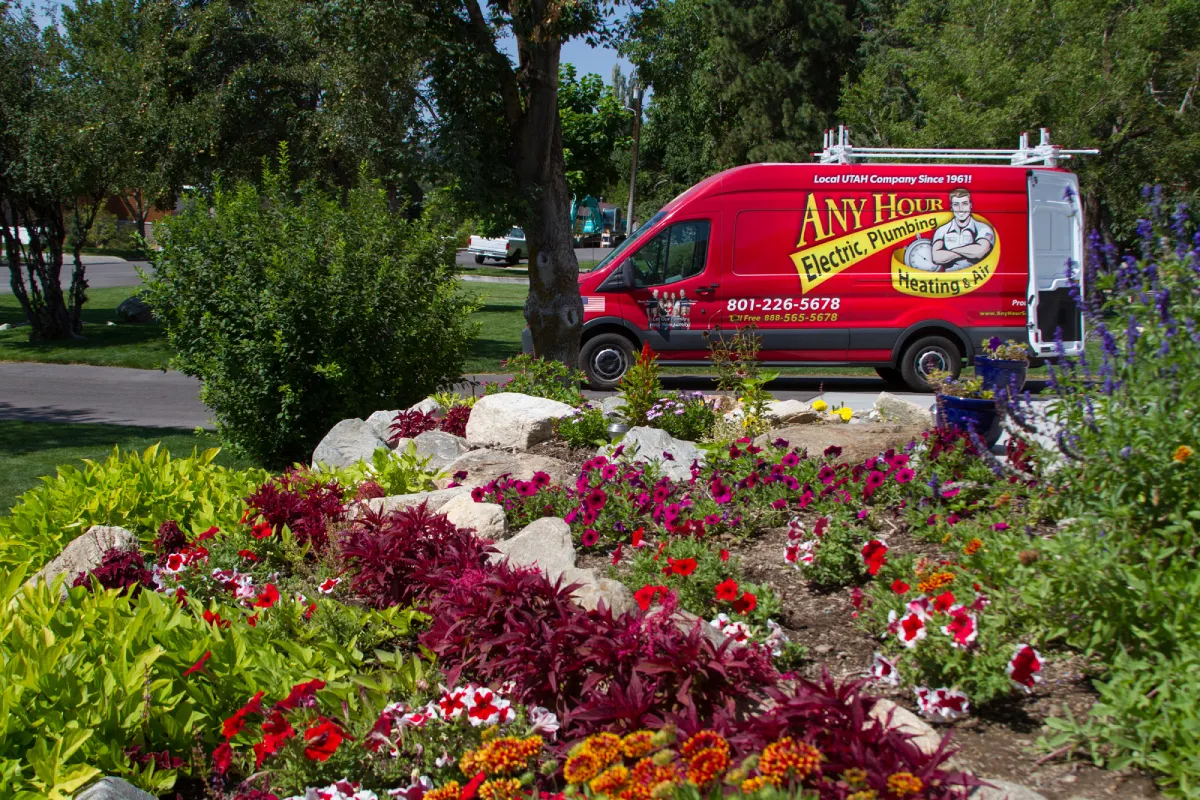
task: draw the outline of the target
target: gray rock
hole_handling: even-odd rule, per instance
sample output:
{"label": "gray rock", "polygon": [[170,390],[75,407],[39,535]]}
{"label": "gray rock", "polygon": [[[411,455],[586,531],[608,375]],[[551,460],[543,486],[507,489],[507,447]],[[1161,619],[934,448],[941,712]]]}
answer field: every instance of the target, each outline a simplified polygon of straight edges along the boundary
{"label": "gray rock", "polygon": [[466,439],[443,431],[432,430],[421,433],[413,439],[417,455],[422,458],[430,458],[425,469],[434,470],[440,470],[452,463],[469,449]]}
{"label": "gray rock", "polygon": [[924,426],[928,425],[930,420],[930,411],[924,407],[906,399],[883,391],[878,396],[874,404],[873,409],[881,420],[898,423],[903,425]]}
{"label": "gray rock", "polygon": [[419,411],[426,414],[432,413],[441,409],[440,404],[431,397],[428,397],[406,410],[411,411]]}
{"label": "gray rock", "polygon": [[68,588],[78,574],[96,568],[101,562],[105,552],[111,549],[124,550],[137,550],[138,540],[135,534],[124,528],[113,526],[93,526],[84,533],[67,544],[63,551],[26,582],[26,585],[33,585],[40,581],[50,584],[58,575],[65,575],[64,590]]}
{"label": "gray rock", "polygon": [[448,520],[459,528],[473,530],[478,538],[499,541],[505,539],[507,534],[507,524],[503,508],[499,504],[487,503],[475,503],[468,494],[461,494],[453,497],[441,507],[441,511],[446,514]]}
{"label": "gray rock", "polygon": [[977,787],[967,796],[972,800],[1047,800],[1043,795],[1023,786],[996,778],[984,778],[979,778],[992,786]]}
{"label": "gray rock", "polygon": [[572,407],[564,403],[517,393],[502,393],[482,397],[474,406],[466,429],[467,439],[473,446],[498,448],[510,450],[525,450],[552,437],[554,421],[571,413]]}
{"label": "gray rock", "polygon": [[881,698],[877,700],[868,715],[871,720],[878,720],[890,729],[912,736],[911,742],[924,754],[931,755],[937,751],[943,737],[936,732],[932,727],[908,710],[889,700]]}
{"label": "gray rock", "polygon": [[155,317],[152,309],[142,295],[138,294],[130,297],[120,303],[116,310],[118,318],[123,322],[137,324],[145,324],[154,322]]}
{"label": "gray rock", "polygon": [[[691,465],[694,460],[704,463],[705,455],[693,442],[676,439],[660,429],[638,426],[629,430],[619,444],[626,446],[622,454],[639,463],[660,462],[662,473],[674,480],[688,480],[691,476]],[[610,453],[615,449],[612,445],[600,449],[600,453]],[[664,453],[669,454],[671,458],[664,457]]]}
{"label": "gray rock", "polygon": [[122,778],[112,777],[105,777],[75,795],[75,800],[156,800],[155,796],[137,788]]}
{"label": "gray rock", "polygon": [[490,557],[494,563],[508,561],[510,565],[524,567],[537,566],[553,581],[565,571],[575,566],[575,551],[569,526],[564,520],[554,517],[536,519],[515,536],[496,545],[497,553]]}
{"label": "gray rock", "polygon": [[597,570],[572,567],[562,571],[550,580],[561,578],[563,586],[575,584],[576,588],[572,592],[573,601],[586,610],[597,610],[602,602],[616,616],[635,610],[637,605],[630,591],[620,582],[599,576]]}
{"label": "gray rock", "polygon": [[[512,453],[488,449],[468,451],[444,468],[444,472],[451,476],[463,470],[468,474],[461,484],[472,487],[483,485],[505,474],[517,479],[528,480],[538,471],[548,473],[553,483],[562,483],[571,479],[574,471],[572,465],[559,459],[526,453]],[[452,478],[445,478],[440,483],[449,483]]]}
{"label": "gray rock", "polygon": [[[384,513],[398,509],[414,507],[426,503],[431,511],[440,511],[452,500],[458,497],[465,496],[469,499],[469,489],[464,486],[423,492],[375,498],[366,501],[366,506],[375,511]],[[351,511],[351,517],[357,516],[357,505]]]}
{"label": "gray rock", "polygon": [[826,424],[789,426],[770,431],[757,437],[754,443],[762,448],[779,438],[788,441],[790,447],[797,447],[807,451],[809,457],[815,459],[822,458],[825,449],[831,446],[842,447],[842,453],[836,460],[853,464],[862,463],[866,458],[878,456],[889,449],[901,450],[909,441],[918,440],[927,426],[902,425],[893,423],[865,423],[857,425],[841,425]]}
{"label": "gray rock", "polygon": [[381,410],[373,413],[365,420],[379,439],[387,442],[392,435],[390,427],[399,412],[398,410]]}
{"label": "gray rock", "polygon": [[617,395],[613,395],[604,398],[601,402],[601,409],[605,416],[615,419],[624,419],[622,411],[626,404],[624,398]]}
{"label": "gray rock", "polygon": [[362,419],[346,419],[336,424],[319,443],[313,454],[313,468],[323,464],[330,467],[348,467],[361,460],[370,461],[376,449],[387,448],[386,442],[378,437],[372,427]]}
{"label": "gray rock", "polygon": [[766,409],[767,416],[775,420],[780,424],[811,424],[820,421],[821,415],[812,409],[808,403],[796,400],[784,400],[782,401],[773,401],[767,404]]}

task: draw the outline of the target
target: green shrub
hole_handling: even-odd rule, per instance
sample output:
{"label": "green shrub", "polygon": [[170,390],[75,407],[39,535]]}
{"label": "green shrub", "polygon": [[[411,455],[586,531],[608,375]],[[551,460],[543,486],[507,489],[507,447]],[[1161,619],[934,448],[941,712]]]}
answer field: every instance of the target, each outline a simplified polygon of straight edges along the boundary
{"label": "green shrub", "polygon": [[307,459],[316,443],[340,419],[366,416],[380,408],[406,407],[459,378],[474,327],[467,319],[475,303],[461,294],[453,277],[455,231],[435,199],[420,219],[408,220],[390,211],[384,190],[363,180],[340,201],[306,185],[293,193],[288,184],[286,151],[279,171],[265,169],[261,189],[248,183],[216,190],[211,205],[196,196],[183,212],[160,223],[156,233],[163,250],[153,254],[155,274],[150,283],[150,301],[167,330],[178,370],[203,379],[202,398],[215,415],[220,435],[239,451],[273,467]]}
{"label": "green shrub", "polygon": [[407,494],[436,489],[434,482],[442,473],[427,468],[431,457],[422,458],[416,454],[416,445],[410,442],[405,451],[401,452],[380,448],[375,451],[370,462],[360,461],[351,467],[332,469],[324,468],[320,474],[323,480],[327,478],[337,480],[341,485],[351,489],[364,481],[373,481],[381,487],[387,495]]}
{"label": "green shrub", "polygon": [[583,397],[578,387],[586,380],[586,376],[579,370],[557,361],[540,359],[530,354],[518,354],[505,361],[504,367],[515,374],[504,384],[491,383],[486,385],[484,392],[490,394],[501,392],[515,392],[554,400],[576,406],[583,402]]}
{"label": "green shrub", "polygon": [[601,408],[585,403],[570,416],[564,417],[555,421],[556,436],[573,447],[594,447],[608,444],[607,426],[608,422]]}
{"label": "green shrub", "polygon": [[696,442],[704,440],[711,436],[714,430],[718,416],[713,403],[706,401],[700,392],[668,392],[651,407],[646,414],[647,424],[663,430],[675,438]]}
{"label": "green shrub", "polygon": [[661,399],[662,391],[656,354],[651,351],[648,341],[643,346],[637,359],[621,379],[619,386],[619,393],[624,402],[621,412],[630,426],[644,426],[649,424],[648,415],[651,410]]}
{"label": "green shrub", "polygon": [[200,532],[214,525],[227,529],[238,523],[244,507],[242,501],[268,474],[261,470],[232,470],[212,463],[219,450],[212,449],[183,458],[173,458],[156,444],[142,453],[120,453],[117,449],[103,462],[85,461],[85,467],[60,466],[55,477],[42,478],[43,484],[22,495],[8,517],[0,517],[0,570],[28,563],[35,570],[58,554],[66,544],[94,525],[116,525],[136,533],[145,544],[153,540],[160,522],[174,518],[185,531]]}
{"label": "green shrub", "polygon": [[[318,677],[328,683],[324,692],[357,714],[366,706],[377,712],[392,691],[411,692],[421,669],[415,661],[386,655],[368,678],[360,674],[367,662],[353,637],[338,641],[327,635],[304,634],[303,604],[284,601],[271,610],[272,624],[255,627],[236,622],[226,629],[203,621],[201,604],[143,591],[133,600],[113,592],[73,589],[61,603],[52,587],[18,590],[23,571],[17,569],[0,589],[0,772],[6,796],[68,798],[99,775],[119,775],[154,793],[167,792],[174,784],[175,772],[133,765],[124,750],[135,745],[143,752],[166,752],[187,762],[198,744],[206,754],[220,741],[221,723],[261,689],[271,702],[283,696],[293,684]],[[416,616],[406,611],[383,622],[405,632]],[[209,653],[201,671],[182,674]],[[239,610],[220,609],[236,620]],[[344,623],[354,631],[353,615]]]}

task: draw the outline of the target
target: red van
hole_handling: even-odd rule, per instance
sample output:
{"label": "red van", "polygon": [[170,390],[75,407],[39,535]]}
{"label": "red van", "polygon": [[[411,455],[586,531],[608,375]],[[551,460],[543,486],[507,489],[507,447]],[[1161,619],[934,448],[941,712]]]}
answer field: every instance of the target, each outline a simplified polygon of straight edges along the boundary
{"label": "red van", "polygon": [[665,365],[700,365],[709,362],[704,332],[754,324],[762,338],[761,360],[771,366],[852,365],[874,367],[882,378],[918,391],[928,391],[927,375],[935,368],[957,373],[990,336],[1027,342],[1037,358],[1053,354],[1059,330],[1067,355],[1083,354],[1082,316],[1068,289],[1068,270],[1082,261],[1083,237],[1077,178],[1065,170],[1045,166],[875,165],[813,163],[748,165],[714,175],[674,199],[579,281],[585,311],[580,365],[595,388],[614,387],[647,341]]}

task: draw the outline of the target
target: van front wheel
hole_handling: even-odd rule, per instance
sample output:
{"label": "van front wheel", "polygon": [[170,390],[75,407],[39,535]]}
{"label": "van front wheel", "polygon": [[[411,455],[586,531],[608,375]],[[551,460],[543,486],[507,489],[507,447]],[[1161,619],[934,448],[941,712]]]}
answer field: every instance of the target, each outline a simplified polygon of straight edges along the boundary
{"label": "van front wheel", "polygon": [[898,389],[906,389],[907,387],[901,370],[891,367],[877,367],[875,370],[880,378],[883,379],[889,388]]}
{"label": "van front wheel", "polygon": [[955,379],[959,376],[962,366],[962,356],[957,344],[942,336],[926,336],[917,340],[906,349],[901,360],[901,372],[905,383],[912,391],[923,392],[933,392],[934,388],[929,381],[930,375],[936,371],[949,372]]}
{"label": "van front wheel", "polygon": [[618,334],[600,334],[589,340],[583,345],[580,355],[581,365],[591,388],[599,390],[606,390],[615,388],[633,363],[634,357],[634,348],[627,338]]}

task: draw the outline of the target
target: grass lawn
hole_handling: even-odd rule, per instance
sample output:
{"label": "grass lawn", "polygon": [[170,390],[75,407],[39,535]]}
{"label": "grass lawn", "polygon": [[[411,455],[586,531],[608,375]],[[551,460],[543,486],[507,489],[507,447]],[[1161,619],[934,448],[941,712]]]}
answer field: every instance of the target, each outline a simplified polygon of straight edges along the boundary
{"label": "grass lawn", "polygon": [[473,315],[473,320],[480,323],[479,335],[471,344],[470,354],[464,366],[464,374],[501,372],[501,361],[521,352],[521,335],[525,325],[523,309],[528,290],[528,285],[488,283],[464,283],[464,290],[478,296],[484,304],[482,309]]}
{"label": "grass lawn", "polygon": [[[59,465],[81,465],[80,459],[100,460],[108,456],[115,444],[123,450],[142,450],[159,441],[173,455],[186,456],[195,448],[204,449],[220,446],[215,436],[206,432],[199,435],[186,430],[94,424],[78,424],[0,420],[0,505],[0,514],[7,514],[19,495],[38,485],[40,476],[53,476]],[[253,466],[250,462],[223,452],[217,456],[217,463],[233,467]]]}
{"label": "grass lawn", "polygon": [[104,256],[108,256],[120,258],[130,261],[146,261],[148,257],[146,251],[135,248],[91,248],[85,247],[82,252],[84,255]]}
{"label": "grass lawn", "polygon": [[[117,306],[137,291],[137,286],[88,289],[88,300],[83,309],[85,339],[64,342],[32,343],[28,341],[29,327],[22,327],[0,332],[0,361],[83,364],[156,369],[165,366],[171,355],[162,326],[156,323],[136,325],[117,322]],[[25,315],[13,294],[0,294],[0,324],[25,322]],[[114,326],[107,325],[109,321],[116,322]]]}

